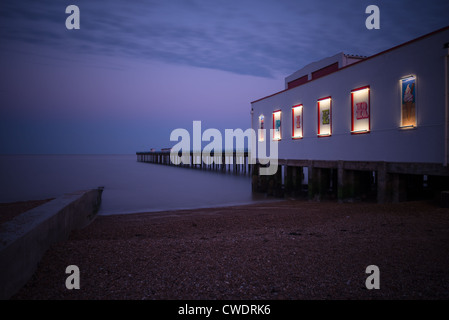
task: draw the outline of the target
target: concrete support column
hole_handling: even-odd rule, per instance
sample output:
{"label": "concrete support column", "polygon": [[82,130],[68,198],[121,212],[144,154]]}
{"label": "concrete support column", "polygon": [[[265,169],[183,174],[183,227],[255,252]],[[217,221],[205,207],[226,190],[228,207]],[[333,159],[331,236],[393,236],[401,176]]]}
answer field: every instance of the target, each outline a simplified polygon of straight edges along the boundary
{"label": "concrete support column", "polygon": [[313,162],[311,162],[308,167],[308,196],[309,200],[313,200],[314,199],[318,196],[319,192],[319,187],[320,173],[319,168],[315,168],[313,165]]}
{"label": "concrete support column", "polygon": [[278,165],[278,169],[275,175],[274,195],[277,196],[283,196],[283,192],[282,177],[282,166],[280,165]]}
{"label": "concrete support column", "polygon": [[260,179],[259,170],[259,164],[253,164],[252,167],[252,191],[255,192],[256,192],[260,190],[259,183],[259,177]]}
{"label": "concrete support column", "polygon": [[274,175],[262,176],[265,177],[267,181],[267,194],[275,196],[278,186],[281,181],[282,177],[281,167],[282,166],[278,165],[277,171]]}
{"label": "concrete support column", "polygon": [[346,199],[354,197],[354,172],[350,170],[347,170],[344,168],[343,161],[339,161],[337,171],[337,197],[339,202],[343,202]]}
{"label": "concrete support column", "polygon": [[256,171],[253,173],[258,175],[259,183],[259,190],[262,192],[269,192],[269,180],[273,179],[272,178],[271,176],[264,175],[260,175],[260,164],[258,164],[257,167]]}
{"label": "concrete support column", "polygon": [[345,170],[343,167],[343,161],[338,161],[337,174],[337,196],[338,202],[343,202],[345,198],[345,192],[344,190],[345,186],[344,182],[345,176]]}
{"label": "concrete support column", "polygon": [[387,172],[387,166],[385,162],[381,162],[378,166],[376,174],[377,182],[377,203],[384,203],[389,202],[389,176]]}
{"label": "concrete support column", "polygon": [[284,189],[286,193],[290,193],[293,189],[293,170],[295,168],[287,165],[284,165]]}
{"label": "concrete support column", "polygon": [[245,175],[246,175],[247,171],[247,158],[244,154],[243,159],[243,170],[242,170]]}
{"label": "concrete support column", "polygon": [[240,170],[240,159],[238,155],[235,155],[234,158],[234,173],[238,173]]}
{"label": "concrete support column", "polygon": [[330,169],[326,168],[319,168],[319,174],[318,172],[319,177],[318,184],[318,190],[319,198],[320,200],[326,197],[328,193],[330,185],[331,175]]}
{"label": "concrete support column", "polygon": [[331,185],[332,195],[332,199],[337,199],[338,189],[338,172],[337,168],[334,168],[330,169],[330,176],[331,182],[330,180]]}

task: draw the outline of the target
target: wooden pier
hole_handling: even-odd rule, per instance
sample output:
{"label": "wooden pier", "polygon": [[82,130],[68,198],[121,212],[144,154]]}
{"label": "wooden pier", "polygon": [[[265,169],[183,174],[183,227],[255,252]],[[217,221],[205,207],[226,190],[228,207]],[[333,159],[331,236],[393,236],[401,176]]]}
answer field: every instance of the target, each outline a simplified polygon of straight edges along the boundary
{"label": "wooden pier", "polygon": [[200,152],[191,152],[187,155],[185,155],[182,163],[180,158],[171,156],[170,151],[163,151],[137,152],[137,161],[142,162],[167,165],[213,171],[217,171],[237,174],[250,175],[253,169],[250,163],[250,153],[247,151],[241,151],[225,152],[217,154],[213,152],[209,155],[204,155]]}

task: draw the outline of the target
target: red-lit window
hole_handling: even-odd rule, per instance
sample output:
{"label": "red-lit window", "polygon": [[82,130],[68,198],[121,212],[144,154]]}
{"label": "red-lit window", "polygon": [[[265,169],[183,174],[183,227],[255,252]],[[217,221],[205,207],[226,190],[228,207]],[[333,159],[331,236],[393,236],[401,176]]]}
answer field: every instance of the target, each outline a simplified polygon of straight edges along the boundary
{"label": "red-lit window", "polygon": [[326,98],[319,99],[317,104],[318,114],[318,123],[317,132],[318,136],[330,136],[332,133],[332,104],[331,97],[326,97]]}
{"label": "red-lit window", "polygon": [[258,133],[259,139],[257,140],[261,141],[264,141],[265,139],[265,126],[264,122],[265,120],[264,115],[260,115],[259,118],[259,129]]}
{"label": "red-lit window", "polygon": [[299,105],[292,107],[292,138],[295,139],[301,139],[303,136],[303,107],[302,105]]}
{"label": "red-lit window", "polygon": [[416,127],[417,123],[416,114],[416,76],[408,76],[400,80],[401,96],[401,122],[400,126],[403,128],[412,128]]}
{"label": "red-lit window", "polygon": [[357,134],[370,132],[370,86],[365,86],[351,91],[351,133]]}
{"label": "red-lit window", "polygon": [[277,110],[273,112],[273,140],[281,140],[281,135],[282,137],[281,131],[282,133],[281,122],[281,110]]}

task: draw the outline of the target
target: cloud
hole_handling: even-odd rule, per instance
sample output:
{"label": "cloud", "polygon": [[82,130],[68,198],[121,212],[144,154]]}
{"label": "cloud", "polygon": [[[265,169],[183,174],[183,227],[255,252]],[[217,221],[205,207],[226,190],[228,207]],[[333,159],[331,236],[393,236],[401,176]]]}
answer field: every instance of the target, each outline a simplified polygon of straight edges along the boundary
{"label": "cloud", "polygon": [[[341,51],[357,54],[370,55],[443,26],[446,22],[443,12],[448,12],[449,4],[442,0],[431,1],[422,8],[422,1],[398,1],[392,2],[348,0],[343,3],[330,0],[311,1],[285,0],[276,1],[250,0],[128,1],[91,1],[81,0],[76,2],[81,12],[81,30],[69,31],[65,29],[65,5],[58,0],[30,1],[3,0],[0,6],[0,48],[13,51],[21,43],[34,43],[67,53],[85,53],[154,61],[216,69],[239,74],[269,77],[280,74],[288,74],[309,63]],[[372,2],[381,8],[381,31],[368,31],[364,25],[365,15],[364,8]]]}

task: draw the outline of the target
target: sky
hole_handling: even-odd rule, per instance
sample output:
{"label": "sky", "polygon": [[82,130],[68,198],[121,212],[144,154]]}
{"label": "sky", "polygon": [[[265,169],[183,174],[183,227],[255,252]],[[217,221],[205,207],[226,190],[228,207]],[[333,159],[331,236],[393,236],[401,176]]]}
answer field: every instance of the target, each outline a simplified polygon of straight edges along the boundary
{"label": "sky", "polygon": [[[202,129],[246,129],[251,127],[250,102],[284,89],[284,78],[308,64],[341,52],[369,56],[449,25],[449,2],[445,0],[418,1],[414,0],[311,0],[102,0],[0,0],[0,154],[125,154],[173,146],[169,134],[178,127],[192,131],[193,121],[201,121]],[[378,5],[380,12],[380,29],[367,30],[365,21],[369,15],[364,12],[368,5]],[[80,29],[67,29],[65,23],[70,14],[65,12],[68,5],[77,5],[80,11]]]}

